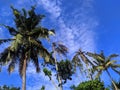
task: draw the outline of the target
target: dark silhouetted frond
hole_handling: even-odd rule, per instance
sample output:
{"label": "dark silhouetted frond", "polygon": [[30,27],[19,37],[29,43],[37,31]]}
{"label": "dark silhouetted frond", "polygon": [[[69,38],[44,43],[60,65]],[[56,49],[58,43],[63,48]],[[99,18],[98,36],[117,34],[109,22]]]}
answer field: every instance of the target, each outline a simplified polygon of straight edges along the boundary
{"label": "dark silhouetted frond", "polygon": [[4,43],[15,40],[16,39],[0,39],[0,46],[3,42]]}
{"label": "dark silhouetted frond", "polygon": [[18,31],[13,28],[14,27],[7,26],[2,24],[2,27],[3,25],[6,29],[7,27],[7,31],[8,30],[10,34],[14,36],[18,34]]}

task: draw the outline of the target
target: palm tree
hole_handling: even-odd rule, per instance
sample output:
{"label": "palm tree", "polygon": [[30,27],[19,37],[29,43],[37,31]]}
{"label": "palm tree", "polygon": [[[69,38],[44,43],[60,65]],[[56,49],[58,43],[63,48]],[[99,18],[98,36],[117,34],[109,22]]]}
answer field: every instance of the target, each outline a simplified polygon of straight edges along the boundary
{"label": "palm tree", "polygon": [[0,39],[0,44],[10,41],[11,43],[9,47],[5,49],[1,54],[0,52],[0,65],[4,65],[9,64],[8,67],[8,71],[11,73],[14,69],[16,64],[18,63],[19,65],[19,73],[22,78],[22,90],[26,90],[26,69],[28,65],[28,64],[31,60],[34,64],[36,68],[36,72],[40,72],[39,62],[38,60],[38,56],[40,56],[44,59],[45,63],[53,63],[54,61],[54,60],[47,50],[42,44],[41,40],[42,38],[49,39],[50,34],[51,35],[54,35],[54,30],[49,30],[46,28],[42,27],[39,23],[43,19],[44,15],[37,15],[34,10],[35,10],[35,7],[33,5],[32,9],[27,12],[26,11],[25,9],[22,9],[22,12],[19,11],[12,6],[11,7],[13,11],[14,16],[14,20],[16,27],[16,28],[4,25],[1,25],[5,27],[6,27],[10,34],[11,36],[12,34],[13,38],[7,39]]}
{"label": "palm tree", "polygon": [[55,67],[57,72],[58,72],[57,76],[60,88],[60,90],[63,90],[62,85],[62,79],[58,71],[58,62],[56,58],[56,53],[60,54],[58,55],[62,55],[66,56],[67,51],[68,53],[68,48],[64,45],[61,43],[57,42],[53,42],[52,45],[53,52],[54,56],[53,56],[55,60]]}
{"label": "palm tree", "polygon": [[92,68],[96,71],[97,71],[97,75],[96,76],[97,78],[101,76],[99,75],[101,75],[103,71],[106,71],[108,75],[110,78],[110,79],[112,82],[115,88],[115,90],[119,90],[118,89],[116,85],[113,80],[113,79],[110,74],[109,69],[110,68],[118,74],[120,74],[120,71],[118,69],[120,66],[120,65],[119,63],[118,65],[116,60],[111,60],[119,55],[115,54],[111,54],[110,56],[106,57],[105,56],[102,50],[100,54],[99,54],[88,52],[86,54],[96,60],[93,62],[97,65]]}
{"label": "palm tree", "polygon": [[73,65],[74,69],[74,71],[76,71],[76,67],[80,67],[79,68],[82,74],[83,72],[82,73],[84,65],[82,64],[85,64],[87,68],[89,75],[90,79],[92,79],[92,75],[91,75],[89,70],[89,66],[94,66],[94,63],[91,61],[89,59],[85,54],[85,52],[80,49],[79,49],[74,56],[72,60]]}

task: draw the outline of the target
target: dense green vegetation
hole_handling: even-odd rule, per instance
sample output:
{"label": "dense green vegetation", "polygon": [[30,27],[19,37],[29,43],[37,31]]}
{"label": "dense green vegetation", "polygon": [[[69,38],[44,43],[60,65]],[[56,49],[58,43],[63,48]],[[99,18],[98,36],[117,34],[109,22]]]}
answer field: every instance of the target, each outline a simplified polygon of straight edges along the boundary
{"label": "dense green vegetation", "polygon": [[[31,10],[27,11],[23,8],[21,12],[13,7],[11,7],[13,12],[14,17],[15,27],[12,27],[7,25],[1,24],[1,26],[4,26],[9,32],[12,37],[13,38],[5,39],[0,39],[0,45],[7,42],[11,42],[9,46],[4,51],[0,53],[0,61],[1,69],[3,65],[4,66],[8,65],[8,71],[9,73],[13,72],[16,66],[20,67],[19,68],[19,74],[22,79],[22,85],[21,90],[26,90],[26,73],[27,67],[30,61],[33,63],[36,69],[36,72],[40,72],[40,65],[39,60],[43,60],[44,64],[42,62],[43,67],[42,69],[45,75],[49,77],[50,81],[53,83],[57,90],[63,90],[64,84],[67,83],[67,80],[72,80],[72,76],[77,73],[79,68],[80,72],[81,70],[80,75],[85,74],[88,81],[84,81],[77,86],[72,87],[73,90],[106,90],[103,82],[100,82],[101,77],[100,76],[103,72],[107,72],[108,75],[110,79],[113,86],[114,87],[110,87],[114,90],[118,90],[119,86],[119,83],[115,83],[113,79],[115,78],[111,76],[109,69],[111,69],[110,68],[118,74],[120,74],[120,65],[115,58],[119,56],[116,54],[112,54],[109,56],[105,56],[103,52],[98,53],[83,51],[80,49],[77,51],[71,60],[67,57],[68,52],[68,48],[62,43],[58,42],[50,42],[52,43],[51,48],[51,52],[46,48],[43,45],[42,40],[46,40],[50,41],[50,40],[49,36],[54,35],[56,31],[52,30],[54,29],[50,30],[44,27],[40,24],[42,20],[45,16],[40,14],[36,14],[35,11],[35,7],[33,6],[32,5]],[[0,87],[0,90],[20,90],[20,88],[13,87],[9,87],[5,85],[2,87]],[[58,83],[55,82],[52,78],[53,75],[58,81]],[[42,86],[41,90],[45,90],[46,86]],[[52,74],[54,71],[55,75]],[[40,56],[41,58],[38,57]]]}
{"label": "dense green vegetation", "polygon": [[78,85],[75,89],[76,90],[108,90],[110,89],[105,89],[103,82],[100,82],[100,81],[96,79],[97,80],[92,80],[83,82]]}

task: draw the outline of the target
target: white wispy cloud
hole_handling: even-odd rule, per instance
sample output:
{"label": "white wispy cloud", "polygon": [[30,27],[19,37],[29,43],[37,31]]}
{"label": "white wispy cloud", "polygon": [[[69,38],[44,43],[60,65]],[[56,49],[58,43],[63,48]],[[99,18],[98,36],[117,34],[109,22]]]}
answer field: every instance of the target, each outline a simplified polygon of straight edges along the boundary
{"label": "white wispy cloud", "polygon": [[[57,0],[39,0],[38,3],[44,7],[50,14],[52,14],[53,17],[56,18],[60,16],[61,12],[61,8],[59,7],[60,1],[58,0],[58,3]],[[59,5],[56,5],[57,4]]]}
{"label": "white wispy cloud", "polygon": [[[57,35],[56,36],[57,40],[59,40],[63,42],[67,46],[68,46],[70,52],[74,52],[78,50],[80,48],[84,49],[82,50],[94,51],[96,47],[95,40],[95,34],[94,30],[95,28],[98,24],[97,20],[94,17],[90,16],[90,13],[93,12],[93,1],[95,0],[84,0],[79,8],[77,6],[76,10],[73,11],[72,14],[70,14],[72,18],[70,20],[66,20],[66,21],[63,19],[67,18],[64,14],[68,14],[66,13],[62,14],[64,13],[61,12],[65,12],[59,4],[56,4],[56,0],[55,1],[53,0],[54,1],[46,0],[39,0],[40,5],[42,5],[54,18],[51,19],[57,19],[57,21],[55,23],[59,26],[59,30],[56,30]],[[58,0],[57,1],[61,2],[60,5],[63,2]],[[68,7],[66,6],[66,8],[70,8]],[[71,22],[73,23],[70,23]]]}

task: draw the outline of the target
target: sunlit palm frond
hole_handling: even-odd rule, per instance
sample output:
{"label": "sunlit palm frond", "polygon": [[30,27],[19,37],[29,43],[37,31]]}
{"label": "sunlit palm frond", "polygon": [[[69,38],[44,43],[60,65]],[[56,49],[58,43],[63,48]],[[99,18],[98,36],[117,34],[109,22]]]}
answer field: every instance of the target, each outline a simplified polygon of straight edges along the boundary
{"label": "sunlit palm frond", "polygon": [[94,69],[99,70],[104,70],[105,68],[105,67],[101,65],[102,66],[95,66]]}
{"label": "sunlit palm frond", "polygon": [[11,61],[8,67],[8,72],[10,73],[14,71],[15,67],[15,62],[13,61]]}
{"label": "sunlit palm frond", "polygon": [[33,29],[33,31],[27,34],[30,36],[34,38],[44,38],[49,39],[50,34],[51,35],[54,35],[55,34],[54,30],[48,30],[47,28],[39,27],[35,27],[37,28]]}
{"label": "sunlit palm frond", "polygon": [[111,60],[113,58],[115,58],[119,56],[118,54],[112,54],[106,59]]}
{"label": "sunlit palm frond", "polygon": [[105,65],[105,67],[110,67],[108,66],[114,65],[114,63],[118,62],[115,60],[110,60],[112,61],[108,60]]}
{"label": "sunlit palm frond", "polygon": [[23,40],[23,36],[21,34],[17,34],[14,38],[15,39],[11,44],[10,50],[11,49],[13,51],[17,51],[20,47],[20,46],[24,45]]}
{"label": "sunlit palm frond", "polygon": [[95,53],[87,52],[86,54],[91,57],[92,57],[99,62],[104,62],[105,58],[104,60],[103,56],[100,55]]}

